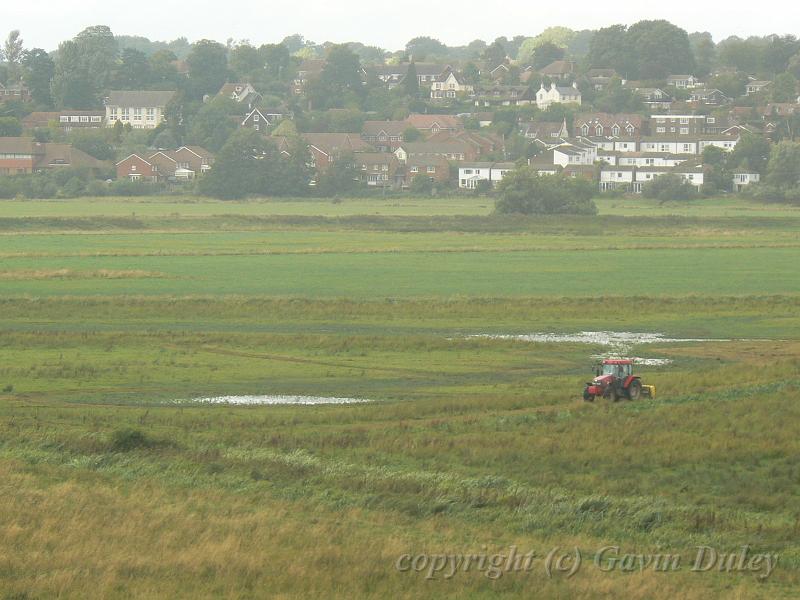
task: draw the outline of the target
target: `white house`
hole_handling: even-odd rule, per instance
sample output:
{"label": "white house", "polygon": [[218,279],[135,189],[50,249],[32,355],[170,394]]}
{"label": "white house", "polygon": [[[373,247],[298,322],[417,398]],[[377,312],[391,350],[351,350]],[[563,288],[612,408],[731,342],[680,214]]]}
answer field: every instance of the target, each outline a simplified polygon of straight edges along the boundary
{"label": "white house", "polygon": [[619,154],[618,163],[621,166],[652,167],[662,167],[673,168],[687,161],[687,155],[676,155],[652,153],[630,153],[628,154]]}
{"label": "white house", "polygon": [[740,191],[746,186],[760,182],[760,174],[758,173],[742,171],[735,171],[733,175],[733,183],[735,191]]}
{"label": "white house", "polygon": [[634,181],[635,171],[635,167],[629,166],[624,167],[620,166],[603,166],[600,172],[600,191],[609,191],[619,189],[630,189]]}
{"label": "white house", "polygon": [[553,163],[565,167],[569,165],[592,165],[597,159],[597,148],[590,144],[586,144],[576,140],[574,143],[564,143],[552,148],[553,152]]}
{"label": "white house", "polygon": [[430,96],[432,100],[454,99],[460,96],[473,92],[473,86],[468,84],[462,77],[457,75],[450,70],[447,75],[440,80],[434,81],[431,85],[431,91]]}
{"label": "white house", "polygon": [[650,153],[675,154],[698,154],[698,139],[681,139],[657,138],[643,138],[640,145],[641,152]]}
{"label": "white house", "polygon": [[495,186],[502,180],[505,173],[514,169],[515,163],[500,163],[480,162],[478,163],[467,163],[459,166],[459,187],[465,189],[475,189],[480,181],[488,181],[491,185]]}
{"label": "white house", "polygon": [[702,85],[698,79],[692,75],[682,74],[670,75],[667,79],[667,84],[675,87],[679,89],[692,89],[701,85]]}
{"label": "white house", "polygon": [[542,83],[540,89],[536,95],[536,101],[537,107],[541,110],[547,109],[550,105],[558,103],[565,104],[581,104],[581,93],[578,89],[576,83],[569,87],[556,86],[555,84],[551,84],[549,89]]}
{"label": "white house", "polygon": [[114,127],[118,121],[124,125],[129,124],[135,129],[154,129],[165,121],[166,108],[177,92],[172,91],[111,91],[105,102],[106,114],[106,127]]}

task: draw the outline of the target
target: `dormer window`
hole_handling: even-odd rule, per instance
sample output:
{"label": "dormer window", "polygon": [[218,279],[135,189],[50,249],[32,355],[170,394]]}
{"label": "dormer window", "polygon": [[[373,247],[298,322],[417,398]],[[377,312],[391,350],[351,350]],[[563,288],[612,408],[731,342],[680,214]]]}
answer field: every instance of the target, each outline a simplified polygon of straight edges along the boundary
{"label": "dormer window", "polygon": [[615,125],[612,129],[612,135],[617,136],[618,136],[620,132],[620,128],[619,127]]}
{"label": "dormer window", "polygon": [[602,136],[603,134],[603,129],[602,125],[598,124],[595,128],[596,135],[598,136]]}
{"label": "dormer window", "polygon": [[589,127],[587,124],[583,124],[581,128],[581,131],[584,136],[587,136],[589,133]]}

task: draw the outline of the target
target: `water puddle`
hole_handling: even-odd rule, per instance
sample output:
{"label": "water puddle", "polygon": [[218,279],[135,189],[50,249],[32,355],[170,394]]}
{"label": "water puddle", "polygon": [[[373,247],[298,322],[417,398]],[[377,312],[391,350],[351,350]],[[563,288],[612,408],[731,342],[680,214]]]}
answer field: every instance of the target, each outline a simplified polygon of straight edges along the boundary
{"label": "water puddle", "polygon": [[647,366],[663,366],[673,363],[669,358],[635,357],[629,356],[633,347],[638,345],[668,343],[723,341],[730,340],[702,338],[670,338],[660,333],[597,331],[585,331],[571,334],[543,333],[519,334],[479,334],[467,336],[471,338],[478,338],[532,342],[559,343],[578,343],[605,346],[609,348],[608,352],[591,356],[597,360],[619,358],[630,358],[637,364]]}
{"label": "water puddle", "polygon": [[191,399],[175,402],[184,403],[224,405],[332,405],[353,404],[374,402],[368,399],[350,398],[282,395],[243,395],[239,396],[223,396]]}

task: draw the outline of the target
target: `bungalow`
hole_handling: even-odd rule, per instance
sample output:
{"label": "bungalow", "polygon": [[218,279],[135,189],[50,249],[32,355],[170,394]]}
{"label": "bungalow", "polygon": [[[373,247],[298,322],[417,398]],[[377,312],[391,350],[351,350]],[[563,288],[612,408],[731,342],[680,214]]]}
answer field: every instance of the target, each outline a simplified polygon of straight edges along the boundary
{"label": "bungalow", "polygon": [[578,89],[576,83],[569,87],[562,87],[551,84],[547,89],[542,82],[540,89],[536,94],[536,105],[541,110],[546,110],[550,106],[557,103],[564,104],[581,104],[581,93]]}
{"label": "bungalow", "polygon": [[77,148],[73,147],[71,144],[59,143],[48,143],[42,144],[44,151],[39,157],[35,166],[36,171],[44,171],[50,169],[77,167],[88,168],[95,172],[108,169],[111,164],[99,160]]}
{"label": "bungalow", "polygon": [[644,185],[651,182],[659,176],[667,174],[675,174],[681,177],[683,181],[698,188],[702,186],[704,181],[704,171],[701,164],[686,162],[674,168],[664,167],[640,167],[635,169],[634,176],[634,180],[630,190],[636,193],[641,193]]}
{"label": "bungalow", "polygon": [[89,128],[102,128],[104,125],[105,111],[81,110],[72,110],[66,109],[61,111],[38,112],[34,112],[23,118],[21,122],[24,130],[28,131],[39,128],[46,128],[52,126],[57,127],[66,133],[73,130]]}
{"label": "bungalow", "polygon": [[8,175],[29,174],[55,168],[70,167],[86,167],[97,170],[106,168],[107,165],[69,144],[55,143],[41,143],[30,137],[0,137],[0,175]]}
{"label": "bungalow", "polygon": [[106,127],[114,127],[116,123],[129,124],[136,129],[154,129],[166,121],[166,108],[177,93],[173,91],[145,91],[111,91],[105,101],[106,117]]}
{"label": "bungalow", "polygon": [[516,169],[516,164],[509,162],[496,163],[488,162],[477,162],[459,165],[459,188],[466,189],[475,189],[481,181],[487,181],[490,185],[495,186],[502,180],[506,172]]}

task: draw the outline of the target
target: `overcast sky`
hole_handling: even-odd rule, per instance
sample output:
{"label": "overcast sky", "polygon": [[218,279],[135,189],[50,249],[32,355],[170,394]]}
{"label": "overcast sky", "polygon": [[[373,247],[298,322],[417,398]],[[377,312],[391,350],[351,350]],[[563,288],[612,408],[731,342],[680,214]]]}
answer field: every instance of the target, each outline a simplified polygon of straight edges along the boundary
{"label": "overcast sky", "polygon": [[402,48],[411,37],[425,35],[437,38],[449,45],[461,45],[478,38],[490,41],[499,36],[535,35],[548,26],[561,25],[576,29],[593,29],[620,22],[629,24],[642,19],[666,19],[690,31],[710,31],[717,41],[731,35],[763,35],[769,33],[800,33],[800,13],[794,2],[780,1],[766,5],[735,0],[673,0],[645,4],[644,0],[581,0],[559,1],[503,0],[406,0],[402,2],[367,2],[360,0],[253,1],[249,0],[60,0],[2,0],[0,11],[0,36],[10,29],[20,29],[26,46],[53,50],[60,41],[71,38],[86,26],[101,24],[110,26],[115,34],[140,35],[155,40],[169,40],[185,35],[190,41],[205,38],[221,41],[246,39],[257,45],[278,41],[296,32],[317,43],[357,41],[393,50]]}

